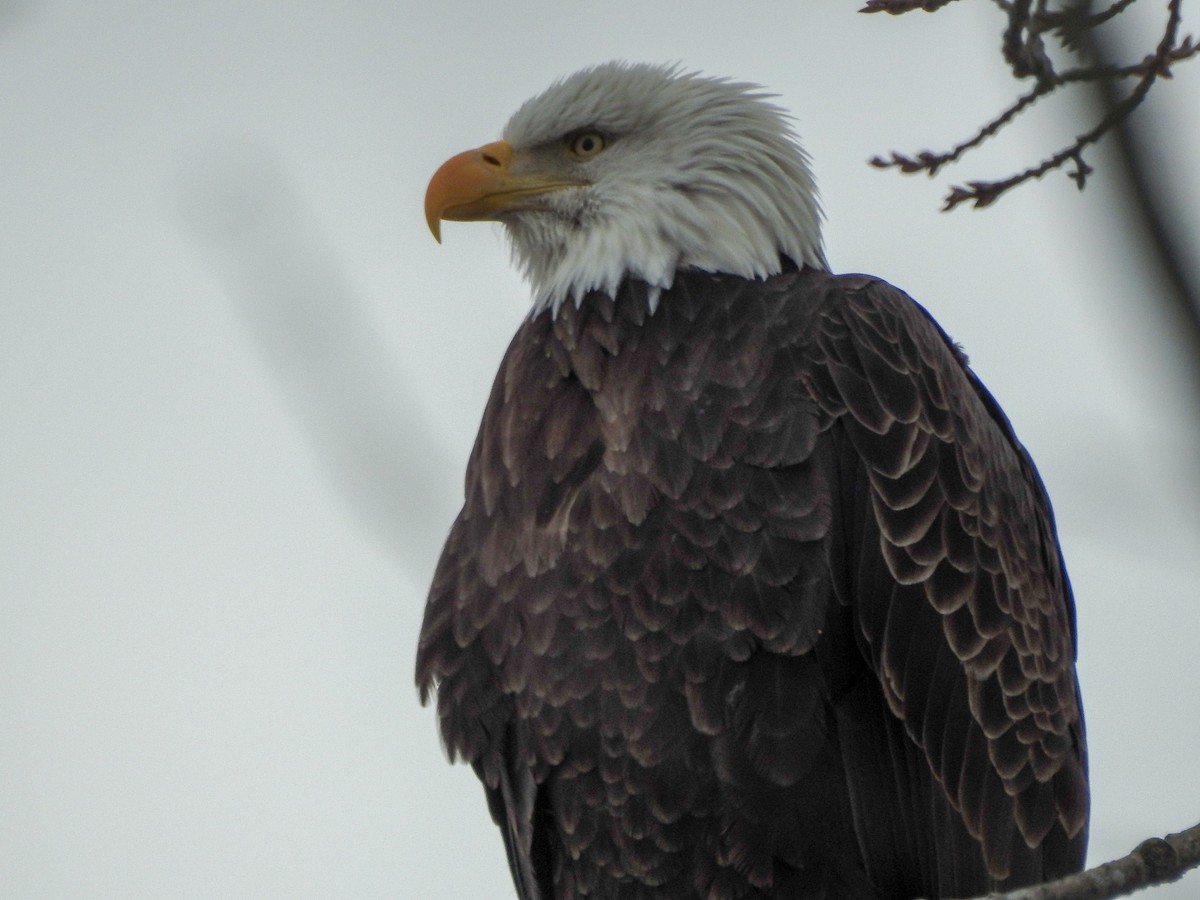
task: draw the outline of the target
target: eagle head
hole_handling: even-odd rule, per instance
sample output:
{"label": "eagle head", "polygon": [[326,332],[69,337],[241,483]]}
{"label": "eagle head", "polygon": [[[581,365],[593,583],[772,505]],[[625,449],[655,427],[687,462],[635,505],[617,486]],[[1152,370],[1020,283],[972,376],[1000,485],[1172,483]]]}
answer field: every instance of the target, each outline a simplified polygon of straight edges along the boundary
{"label": "eagle head", "polygon": [[592,289],[613,295],[624,278],[643,279],[651,288],[652,305],[682,267],[762,279],[781,270],[785,256],[797,264],[827,269],[820,234],[821,213],[808,161],[784,113],[759,86],[679,71],[679,67],[610,63],[578,71],[523,104],[508,122],[501,140],[450,158],[434,175],[426,193],[425,212],[430,229],[440,241],[440,221],[497,220],[505,226],[517,262],[533,287],[535,310],[556,309],[570,296],[578,303]]}

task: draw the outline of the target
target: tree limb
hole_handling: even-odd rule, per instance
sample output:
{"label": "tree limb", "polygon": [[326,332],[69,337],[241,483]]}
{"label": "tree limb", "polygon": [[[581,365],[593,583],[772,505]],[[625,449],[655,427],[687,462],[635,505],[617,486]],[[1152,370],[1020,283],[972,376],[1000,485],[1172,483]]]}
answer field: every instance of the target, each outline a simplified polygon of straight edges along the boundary
{"label": "tree limb", "polygon": [[[1118,0],[1100,12],[1092,13],[1087,3],[1055,10],[1048,9],[1049,0],[994,0],[1008,20],[1003,36],[1001,53],[1016,79],[1033,78],[1035,86],[978,130],[974,136],[943,153],[925,150],[911,156],[893,151],[889,157],[874,156],[869,162],[877,168],[897,168],[904,173],[924,172],[930,176],[993,136],[1038,101],[1065,86],[1078,83],[1093,83],[1109,86],[1131,78],[1137,81],[1127,95],[1113,103],[1095,126],[1040,163],[1007,178],[952,186],[945,199],[944,211],[966,202],[978,208],[990,205],[1008,190],[1070,164],[1067,173],[1082,190],[1092,170],[1083,157],[1084,150],[1124,122],[1158,80],[1171,78],[1171,65],[1200,54],[1200,45],[1189,35],[1180,39],[1178,33],[1182,17],[1182,0],[1168,0],[1164,33],[1153,53],[1131,65],[1094,64],[1058,71],[1045,47],[1044,36],[1052,33],[1064,49],[1072,50],[1087,42],[1094,29],[1125,11],[1133,0]],[[950,0],[873,0],[861,11],[899,14],[916,9],[934,12]]]}
{"label": "tree limb", "polygon": [[1160,838],[1151,838],[1143,842],[1125,857],[1049,883],[1001,894],[992,894],[978,900],[1107,900],[1128,895],[1143,888],[1176,881],[1188,870],[1200,865],[1200,823],[1186,830]]}

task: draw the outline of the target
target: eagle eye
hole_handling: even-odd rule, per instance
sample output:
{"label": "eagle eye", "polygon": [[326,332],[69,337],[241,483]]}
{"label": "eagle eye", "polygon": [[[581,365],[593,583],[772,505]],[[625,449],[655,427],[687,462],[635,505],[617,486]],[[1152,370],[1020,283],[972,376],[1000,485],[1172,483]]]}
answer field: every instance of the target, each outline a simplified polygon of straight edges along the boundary
{"label": "eagle eye", "polygon": [[573,133],[566,138],[567,148],[572,155],[581,160],[591,159],[605,149],[607,142],[604,136],[597,132],[588,130]]}

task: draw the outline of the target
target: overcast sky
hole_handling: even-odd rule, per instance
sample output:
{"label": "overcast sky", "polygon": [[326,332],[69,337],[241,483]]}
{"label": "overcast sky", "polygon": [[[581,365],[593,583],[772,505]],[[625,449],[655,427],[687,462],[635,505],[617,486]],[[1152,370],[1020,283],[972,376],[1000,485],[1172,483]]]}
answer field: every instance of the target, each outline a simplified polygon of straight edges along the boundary
{"label": "overcast sky", "polygon": [[[903,18],[857,16],[854,3],[441,2],[0,2],[0,787],[0,896],[16,898],[512,898],[501,843],[473,773],[445,763],[431,710],[419,708],[411,674],[424,594],[441,541],[460,500],[462,470],[497,363],[528,299],[494,226],[447,224],[440,248],[426,233],[421,204],[427,178],[448,155],[497,138],[510,112],[556,77],[609,58],[665,62],[767,84],[793,112],[822,186],[833,267],[882,275],[918,298],[965,348],[1038,462],[1053,500],[1077,599],[1093,781],[1092,860],[1200,820],[1197,584],[1200,580],[1200,438],[1169,330],[1150,303],[1157,284],[1130,242],[1101,151],[1092,185],[1083,195],[1061,174],[1022,189],[986,213],[937,211],[945,182],[1007,175],[1045,156],[1088,124],[1072,103],[1048,105],[970,162],[931,181],[868,169],[869,155],[951,145],[1009,102],[1017,89],[1000,65],[996,9],[982,0]],[[1159,151],[1189,218],[1186,242],[1200,249],[1200,62],[1183,64],[1138,122],[1162,129]],[[1154,896],[1195,897],[1199,875]]]}

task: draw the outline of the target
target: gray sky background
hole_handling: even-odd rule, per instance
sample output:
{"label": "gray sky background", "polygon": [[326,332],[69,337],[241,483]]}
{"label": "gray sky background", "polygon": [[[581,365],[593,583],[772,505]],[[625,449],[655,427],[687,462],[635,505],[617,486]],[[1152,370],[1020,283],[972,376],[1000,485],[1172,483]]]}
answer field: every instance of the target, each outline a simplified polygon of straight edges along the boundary
{"label": "gray sky background", "polygon": [[[459,497],[461,473],[492,376],[528,296],[492,226],[447,224],[441,248],[427,235],[420,207],[427,178],[448,155],[496,138],[511,111],[557,76],[608,58],[671,62],[767,84],[793,112],[822,184],[833,267],[882,275],[917,297],[964,346],[1037,460],[1053,499],[1078,602],[1094,793],[1092,860],[1200,819],[1197,584],[1200,580],[1200,433],[1167,326],[1147,301],[1156,283],[1139,262],[1099,151],[1094,182],[1082,196],[1062,174],[1021,190],[986,213],[937,213],[945,182],[1006,175],[1046,155],[1088,124],[1074,104],[1048,104],[974,159],[932,182],[868,169],[870,154],[945,146],[965,137],[1016,93],[997,56],[1000,22],[990,2],[958,3],[935,16],[863,17],[852,3],[496,3],[45,2],[0,1],[0,776],[0,896],[16,898],[513,897],[498,836],[472,773],[444,763],[431,710],[418,707],[411,672],[426,583]],[[1138,123],[1163,129],[1160,153],[1187,214],[1188,246],[1199,248],[1200,62],[1182,65]],[[1155,897],[1195,897],[1197,874]]]}

